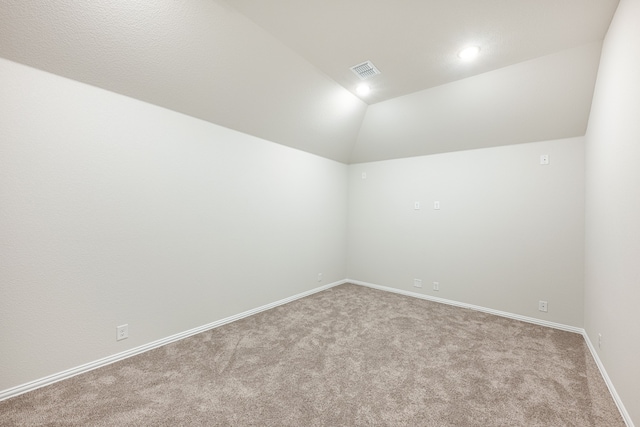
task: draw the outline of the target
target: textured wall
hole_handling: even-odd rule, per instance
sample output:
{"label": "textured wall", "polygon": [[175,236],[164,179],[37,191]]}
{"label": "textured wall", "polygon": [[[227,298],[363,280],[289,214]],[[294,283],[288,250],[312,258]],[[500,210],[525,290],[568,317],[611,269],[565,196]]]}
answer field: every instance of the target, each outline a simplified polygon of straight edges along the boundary
{"label": "textured wall", "polygon": [[[583,158],[583,138],[568,139],[352,165],[350,171],[348,276],[352,279],[392,287],[582,328],[583,316],[584,177]],[[538,311],[538,300],[548,300],[548,313]],[[543,166],[539,161],[542,154],[550,154],[550,164]],[[422,289],[413,287],[413,278],[423,279]],[[432,281],[439,281],[440,291],[432,291]],[[433,201],[440,201],[440,210],[433,210]],[[421,202],[421,210],[414,210],[414,201]]]}
{"label": "textured wall", "polygon": [[[338,280],[345,278],[347,165],[259,139],[145,103],[0,59],[0,361],[0,390],[86,363]],[[115,342],[116,325],[129,323],[130,339]],[[318,272],[325,274],[323,283],[316,282]]]}
{"label": "textured wall", "polygon": [[[586,137],[586,251],[585,328],[626,408],[636,425],[640,425],[640,312],[638,305],[640,300],[640,55],[637,47],[640,42],[640,1],[622,0],[604,43],[589,125]],[[602,334],[602,346],[598,347],[598,334]]]}

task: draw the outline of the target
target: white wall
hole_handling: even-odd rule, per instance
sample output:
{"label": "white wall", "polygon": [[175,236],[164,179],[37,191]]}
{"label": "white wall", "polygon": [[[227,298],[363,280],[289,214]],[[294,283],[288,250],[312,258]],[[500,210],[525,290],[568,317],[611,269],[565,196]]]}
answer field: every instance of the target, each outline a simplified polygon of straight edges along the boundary
{"label": "white wall", "polygon": [[[0,361],[0,391],[5,389],[89,362],[341,279],[346,277],[347,165],[259,139],[113,93],[0,59]],[[129,323],[130,339],[115,342],[116,325]],[[318,272],[324,273],[324,283],[316,282]]]}
{"label": "white wall", "polygon": [[[640,283],[640,52],[637,47],[640,41],[640,0],[622,0],[605,39],[586,139],[586,247],[585,328],[618,393],[635,424],[640,424]],[[602,334],[602,347],[597,349],[598,333]]]}
{"label": "white wall", "polygon": [[[348,278],[396,288],[582,328],[583,314],[584,175],[583,140],[575,138],[351,165],[349,172],[349,200]],[[548,300],[548,313],[538,311],[538,300]],[[541,154],[549,154],[551,162],[546,167],[539,164]],[[423,279],[423,289],[413,287],[413,278]],[[432,281],[439,281],[440,291],[432,291]],[[441,210],[433,210],[433,201],[440,201]],[[421,202],[421,210],[414,210],[414,201]]]}

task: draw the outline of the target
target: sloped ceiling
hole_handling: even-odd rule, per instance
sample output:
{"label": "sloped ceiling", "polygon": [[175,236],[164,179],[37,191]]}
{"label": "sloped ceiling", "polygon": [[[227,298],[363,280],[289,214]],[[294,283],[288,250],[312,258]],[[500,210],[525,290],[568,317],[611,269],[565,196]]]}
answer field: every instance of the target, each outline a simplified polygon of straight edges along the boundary
{"label": "sloped ceiling", "polygon": [[[5,58],[161,106],[269,140],[345,163],[385,159],[581,135],[585,132],[598,63],[600,45],[617,6],[618,0],[412,0],[392,2],[381,0],[183,0],[118,0],[72,1],[7,0],[0,3],[0,56]],[[358,79],[348,67],[369,59],[383,72],[368,81],[374,91],[366,98],[358,98],[354,91]],[[455,55],[464,44],[478,44],[483,51],[475,63],[462,63]]]}
{"label": "sloped ceiling", "polygon": [[[602,41],[618,1],[552,0],[403,0],[398,1],[372,0],[224,0],[352,92],[360,81],[348,68],[369,59],[383,72],[369,81],[374,91],[364,100],[370,104],[390,99],[595,41]],[[462,62],[456,55],[465,45],[476,45],[482,48],[482,60],[471,63]]]}
{"label": "sloped ceiling", "polygon": [[350,159],[353,163],[430,154],[581,136],[586,132],[601,48],[601,42],[594,42],[506,67],[378,103],[369,106]]}

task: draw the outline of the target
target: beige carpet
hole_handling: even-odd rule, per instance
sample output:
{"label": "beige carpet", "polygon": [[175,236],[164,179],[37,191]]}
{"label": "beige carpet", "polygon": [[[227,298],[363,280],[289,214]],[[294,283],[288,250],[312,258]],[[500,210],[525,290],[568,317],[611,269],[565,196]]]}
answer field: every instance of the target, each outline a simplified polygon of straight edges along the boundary
{"label": "beige carpet", "polygon": [[386,426],[625,426],[586,346],[582,336],[481,313],[353,285],[342,285],[239,321],[0,403],[0,425],[5,426],[69,425],[86,426]]}

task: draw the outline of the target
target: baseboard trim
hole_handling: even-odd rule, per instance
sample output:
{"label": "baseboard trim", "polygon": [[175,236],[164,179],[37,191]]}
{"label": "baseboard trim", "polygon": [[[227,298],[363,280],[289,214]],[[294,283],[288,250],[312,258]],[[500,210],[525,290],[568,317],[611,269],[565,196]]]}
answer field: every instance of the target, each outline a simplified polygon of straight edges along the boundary
{"label": "baseboard trim", "polygon": [[627,427],[635,427],[633,422],[605,369],[598,355],[585,330],[581,328],[543,320],[488,308],[418,293],[351,279],[347,279],[345,282],[380,290],[417,298],[482,312],[547,327],[577,333],[583,336],[594,360]]}
{"label": "baseboard trim", "polygon": [[0,392],[0,401],[5,400],[72,377],[128,358],[200,333],[253,315],[325,290],[346,283],[346,280],[341,280],[304,292],[234,315],[158,340],[91,362],[54,374],[17,386],[10,388]]}
{"label": "baseboard trim", "polygon": [[592,356],[610,392],[627,427],[635,427],[633,422],[621,399],[616,390],[601,361],[597,352],[586,331],[583,331],[584,338]]}
{"label": "baseboard trim", "polygon": [[598,368],[614,400],[623,419],[628,427],[635,427],[611,380],[606,371],[589,337],[584,329],[571,326],[501,311],[418,293],[351,279],[344,279],[283,299],[186,331],[119,353],[20,385],[0,392],[0,401],[5,400],[72,377],[128,358],[162,346],[241,319],[325,290],[342,284],[349,283],[435,302],[465,308],[548,327],[581,334],[584,338]]}
{"label": "baseboard trim", "polygon": [[435,302],[473,310],[521,321],[571,332],[582,334],[584,329],[572,326],[543,320],[488,308],[484,307],[460,302],[409,291],[399,289],[355,280],[347,279],[347,282],[376,289],[404,295]]}

